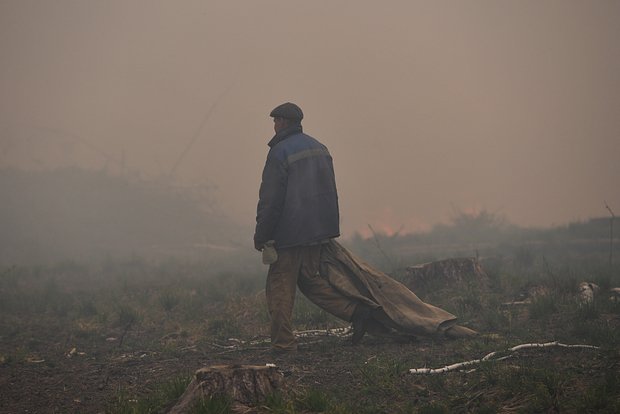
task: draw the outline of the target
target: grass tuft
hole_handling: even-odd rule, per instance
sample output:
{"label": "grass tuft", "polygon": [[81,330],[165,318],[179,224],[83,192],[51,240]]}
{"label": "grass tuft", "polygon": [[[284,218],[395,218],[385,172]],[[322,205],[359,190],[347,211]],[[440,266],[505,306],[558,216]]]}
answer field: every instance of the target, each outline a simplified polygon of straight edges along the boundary
{"label": "grass tuft", "polygon": [[227,396],[221,395],[214,395],[200,400],[190,409],[189,414],[227,414],[232,413],[233,406],[233,402],[231,398]]}
{"label": "grass tuft", "polygon": [[180,303],[180,299],[179,295],[174,292],[166,290],[160,294],[158,298],[158,301],[163,310],[167,313],[169,313]]}
{"label": "grass tuft", "polygon": [[119,389],[116,396],[111,405],[107,408],[106,413],[113,414],[146,414],[160,412],[164,407],[171,408],[181,396],[191,381],[191,376],[183,374],[157,386],[153,392],[144,397],[131,396],[125,389]]}
{"label": "grass tuft", "polygon": [[557,312],[557,301],[555,296],[551,294],[547,294],[535,298],[529,306],[529,317],[532,319],[547,319],[552,315]]}

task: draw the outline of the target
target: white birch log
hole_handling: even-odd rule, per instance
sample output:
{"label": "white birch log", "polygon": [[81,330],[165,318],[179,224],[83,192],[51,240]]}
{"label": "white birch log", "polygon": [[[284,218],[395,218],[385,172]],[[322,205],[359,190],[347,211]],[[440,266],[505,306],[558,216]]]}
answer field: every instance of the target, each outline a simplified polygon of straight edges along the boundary
{"label": "white birch log", "polygon": [[[424,368],[410,369],[408,373],[415,374],[438,374],[458,370],[465,367],[481,363],[481,362],[490,360],[499,361],[509,358],[512,355],[505,355],[499,358],[495,358],[499,353],[498,351],[494,351],[479,359],[461,362],[435,369],[429,368]],[[551,342],[545,343],[531,343],[518,345],[508,349],[507,352],[512,353],[523,349],[534,348],[558,347],[592,349],[600,349],[599,347],[591,345],[584,345],[576,344],[578,345],[565,344],[555,341]]]}

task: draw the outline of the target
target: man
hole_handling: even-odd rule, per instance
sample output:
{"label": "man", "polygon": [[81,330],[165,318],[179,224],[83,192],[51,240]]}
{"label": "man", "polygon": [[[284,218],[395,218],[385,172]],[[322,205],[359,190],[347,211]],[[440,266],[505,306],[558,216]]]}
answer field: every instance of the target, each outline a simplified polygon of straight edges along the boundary
{"label": "man", "polygon": [[298,105],[288,102],[275,108],[270,115],[274,121],[275,135],[268,144],[270,148],[262,175],[254,238],[255,248],[260,251],[274,244],[278,259],[270,265],[267,278],[266,291],[268,309],[271,320],[271,339],[273,350],[279,353],[296,351],[297,345],[292,329],[291,319],[297,285],[307,298],[326,311],[344,320],[352,322],[353,328],[352,343],[357,344],[368,330],[375,335],[388,335],[392,332],[401,332],[407,335],[429,335],[438,334],[450,337],[470,337],[476,332],[455,324],[456,317],[448,312],[423,302],[405,286],[358,260],[334,240],[340,234],[338,200],[332,158],[327,148],[317,140],[303,133],[301,123],[304,114]]}
{"label": "man", "polygon": [[271,339],[274,350],[283,352],[294,351],[298,348],[292,329],[291,319],[297,284],[304,294],[317,305],[343,319],[351,321],[357,304],[335,291],[319,273],[321,245],[340,235],[338,200],[332,158],[327,148],[317,140],[302,132],[303,113],[300,106],[287,102],[275,108],[269,115],[273,117],[275,134],[268,144],[270,148],[263,172],[259,195],[254,242],[256,250],[262,250],[268,242],[273,241],[277,252],[277,261],[270,265],[267,278],[266,291],[268,309],[271,320]]}

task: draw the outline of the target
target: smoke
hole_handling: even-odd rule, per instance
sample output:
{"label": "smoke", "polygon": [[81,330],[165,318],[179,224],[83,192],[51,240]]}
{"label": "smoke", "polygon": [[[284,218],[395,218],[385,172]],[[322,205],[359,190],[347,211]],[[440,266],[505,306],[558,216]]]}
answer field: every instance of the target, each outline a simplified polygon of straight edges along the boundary
{"label": "smoke", "polygon": [[344,236],[372,227],[411,233],[448,220],[453,208],[498,211],[519,225],[547,226],[606,214],[602,200],[620,206],[617,182],[620,172],[616,154],[620,153],[620,48],[619,4],[615,2],[525,1],[498,4],[482,0],[464,3],[442,2],[290,2],[271,0],[261,2],[137,1],[80,2],[65,0],[48,3],[8,0],[0,6],[0,167],[51,169],[70,166],[156,180],[173,174],[178,185],[209,186],[223,211],[244,228],[250,240],[260,175],[273,129],[267,113],[282,101],[296,101],[305,111],[304,129],[327,145],[334,156]]}

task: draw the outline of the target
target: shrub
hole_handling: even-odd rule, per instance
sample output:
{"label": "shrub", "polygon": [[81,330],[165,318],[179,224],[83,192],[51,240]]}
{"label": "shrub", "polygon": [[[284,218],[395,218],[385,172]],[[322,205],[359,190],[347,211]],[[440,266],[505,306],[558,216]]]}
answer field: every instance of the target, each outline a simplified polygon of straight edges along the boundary
{"label": "shrub", "polygon": [[543,319],[547,318],[553,314],[557,311],[556,298],[551,294],[543,295],[535,298],[529,306],[529,315],[531,319]]}
{"label": "shrub", "polygon": [[180,300],[179,296],[174,291],[166,290],[160,294],[158,298],[158,302],[165,312],[169,313],[179,304]]}

